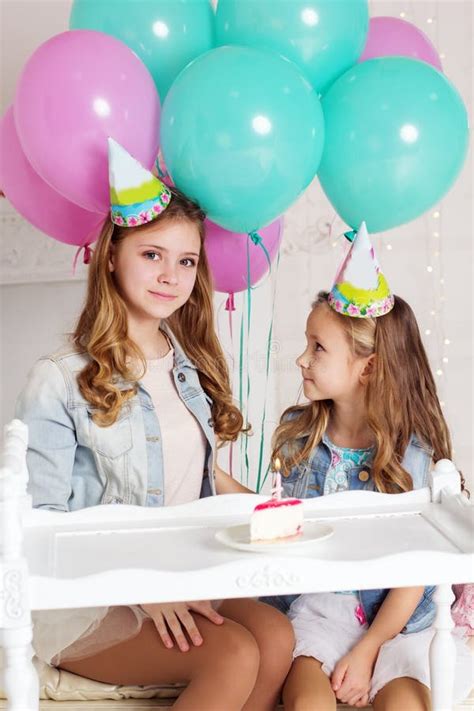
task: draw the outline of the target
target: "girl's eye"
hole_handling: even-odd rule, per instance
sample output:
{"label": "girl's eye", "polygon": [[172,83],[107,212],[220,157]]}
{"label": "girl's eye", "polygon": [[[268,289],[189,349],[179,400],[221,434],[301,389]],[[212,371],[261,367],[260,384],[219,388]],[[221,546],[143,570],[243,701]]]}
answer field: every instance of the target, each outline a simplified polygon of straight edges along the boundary
{"label": "girl's eye", "polygon": [[185,258],[181,260],[181,264],[188,267],[192,267],[196,266],[196,262],[194,259],[190,258]]}
{"label": "girl's eye", "polygon": [[324,349],[320,343],[316,342],[315,342],[314,346],[314,350],[317,351],[323,351]]}
{"label": "girl's eye", "polygon": [[152,261],[156,261],[155,257],[156,258],[159,258],[160,256],[157,252],[151,251],[149,251],[144,254],[144,257],[148,260]]}

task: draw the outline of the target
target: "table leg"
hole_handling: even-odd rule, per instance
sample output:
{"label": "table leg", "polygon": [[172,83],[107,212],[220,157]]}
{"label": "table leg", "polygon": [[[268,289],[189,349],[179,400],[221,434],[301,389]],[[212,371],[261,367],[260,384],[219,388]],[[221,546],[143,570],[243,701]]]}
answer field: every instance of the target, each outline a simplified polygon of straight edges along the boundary
{"label": "table leg", "polygon": [[4,678],[5,692],[8,700],[7,707],[8,711],[39,711],[39,685],[37,673],[32,661],[33,651],[30,643],[31,637],[31,629],[16,629],[3,633],[4,647]]}
{"label": "table leg", "polygon": [[431,643],[429,653],[432,700],[432,711],[453,711],[453,693],[456,658],[456,648],[452,633],[454,625],[451,614],[451,605],[454,600],[454,596],[451,585],[438,585],[433,597],[437,607],[436,616],[434,624],[435,634]]}

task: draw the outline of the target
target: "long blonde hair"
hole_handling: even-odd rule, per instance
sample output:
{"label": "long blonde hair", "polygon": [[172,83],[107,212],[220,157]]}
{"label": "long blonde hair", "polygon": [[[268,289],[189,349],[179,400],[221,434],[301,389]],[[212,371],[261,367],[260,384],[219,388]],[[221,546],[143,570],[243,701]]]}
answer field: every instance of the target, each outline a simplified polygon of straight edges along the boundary
{"label": "long blonde hair", "polygon": [[[434,380],[413,311],[403,299],[395,295],[395,305],[388,314],[377,318],[354,318],[331,311],[343,327],[350,347],[354,356],[365,357],[375,354],[374,370],[365,389],[365,401],[368,424],[374,435],[376,450],[372,466],[372,475],[377,491],[392,493],[407,491],[413,488],[412,476],[402,467],[402,459],[413,433],[422,444],[431,450],[435,461],[442,458],[452,459],[452,447],[448,428],[439,403]],[[288,408],[283,415],[273,438],[273,457],[279,455],[285,475],[290,469],[308,458],[313,448],[320,442],[327,427],[331,413],[332,401],[325,400]],[[328,292],[320,292],[312,308],[328,308]]]}
{"label": "long blonde hair", "polygon": [[[108,222],[104,227],[95,248],[90,265],[86,301],[73,334],[73,341],[78,351],[87,353],[91,359],[78,376],[78,382],[81,393],[94,409],[93,421],[102,426],[109,426],[116,421],[122,408],[137,392],[137,382],[147,369],[143,353],[128,335],[127,314],[125,303],[116,286],[114,277],[109,268],[110,248],[125,238],[132,228],[119,227]],[[197,368],[202,387],[212,400],[212,414],[216,435],[223,441],[234,441],[243,429],[243,419],[239,410],[233,404],[227,363],[214,329],[213,293],[211,276],[204,248],[205,229],[204,224],[205,215],[197,205],[173,187],[171,203],[155,220],[156,225],[172,220],[188,221],[197,226],[202,247],[198,263],[195,286],[189,300],[166,320],[188,357]],[[136,368],[137,361],[142,367],[141,375]]]}

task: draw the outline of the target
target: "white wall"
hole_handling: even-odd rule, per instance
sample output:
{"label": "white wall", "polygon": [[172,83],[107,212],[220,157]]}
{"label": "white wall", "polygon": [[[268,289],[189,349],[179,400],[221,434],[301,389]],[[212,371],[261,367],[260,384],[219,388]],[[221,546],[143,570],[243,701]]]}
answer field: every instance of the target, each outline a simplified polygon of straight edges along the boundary
{"label": "white wall", "polygon": [[[470,157],[459,179],[437,209],[441,215],[434,217],[435,208],[418,220],[375,238],[379,257],[393,290],[408,300],[416,312],[422,332],[431,331],[424,339],[434,370],[442,369],[437,381],[455,443],[456,461],[473,485],[472,472],[473,375],[472,368],[473,328],[472,305],[472,163]],[[1,359],[1,424],[12,417],[15,397],[31,364],[41,354],[51,351],[61,341],[61,334],[70,330],[83,298],[85,267],[80,268],[76,277],[70,276],[74,250],[43,236],[18,217],[5,199],[0,204],[0,299],[2,318]],[[327,223],[334,222],[334,212],[315,183],[287,213],[284,241],[278,279],[270,374],[267,390],[266,446],[280,411],[296,401],[300,377],[293,361],[303,346],[305,321],[311,300],[319,289],[330,287],[341,250],[342,223],[335,220],[331,237],[327,235]],[[399,16],[401,12],[430,36],[442,54],[445,71],[470,107],[472,100],[472,4],[467,0],[424,1],[400,0],[392,2],[372,1],[370,14]],[[28,55],[46,38],[67,28],[69,0],[2,0],[2,55],[1,106],[3,112],[11,102],[19,72]],[[272,279],[253,292],[253,317],[249,355],[251,391],[250,396],[250,418],[255,434],[249,441],[250,482],[255,481],[260,441],[260,425],[265,387],[266,338],[270,321]],[[217,295],[218,327],[225,349],[231,350],[223,295]],[[241,302],[238,297],[234,321],[235,388],[239,393],[238,348]],[[239,447],[235,448],[234,471],[239,472]]]}

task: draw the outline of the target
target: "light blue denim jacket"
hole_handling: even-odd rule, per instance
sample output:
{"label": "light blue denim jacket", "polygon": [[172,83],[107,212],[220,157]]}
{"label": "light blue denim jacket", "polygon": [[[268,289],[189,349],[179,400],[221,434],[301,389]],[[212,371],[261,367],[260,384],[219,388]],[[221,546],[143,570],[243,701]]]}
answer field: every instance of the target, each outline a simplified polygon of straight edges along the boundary
{"label": "light blue denim jacket", "polygon": [[[324,495],[324,482],[331,460],[330,450],[324,442],[320,442],[313,450],[308,459],[293,468],[288,477],[281,477],[285,496],[300,498],[311,498]],[[411,474],[414,489],[422,488],[428,485],[428,476],[433,452],[413,435],[402,459],[402,467]],[[430,626],[435,617],[435,606],[432,597],[435,587],[431,586],[425,588],[422,598],[403,630],[404,634],[415,632]],[[371,624],[390,589],[358,590],[359,598],[365,613],[367,621]],[[375,491],[375,486],[368,466],[351,468],[348,473],[349,489]],[[285,595],[262,598],[268,603],[286,613],[297,595]],[[302,439],[300,444],[304,446],[306,440]],[[359,477],[363,470],[364,476]]]}
{"label": "light blue denim jacket", "polygon": [[[164,505],[164,483],[163,456],[160,427],[150,395],[140,382],[137,394],[124,405],[117,421],[108,427],[99,427],[92,419],[94,408],[84,399],[78,387],[77,376],[86,365],[89,355],[70,350],[41,358],[30,371],[26,385],[17,401],[16,416],[28,425],[29,435],[27,462],[29,473],[29,489],[35,507],[65,511],[112,503],[159,506]],[[201,496],[216,494],[213,472],[215,441],[211,411],[211,400],[202,388],[196,367],[186,356],[168,327],[163,322],[161,328],[167,333],[174,347],[173,375],[179,396],[200,425],[206,438],[207,446]]]}

